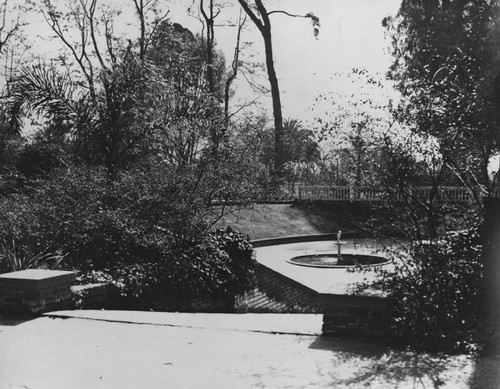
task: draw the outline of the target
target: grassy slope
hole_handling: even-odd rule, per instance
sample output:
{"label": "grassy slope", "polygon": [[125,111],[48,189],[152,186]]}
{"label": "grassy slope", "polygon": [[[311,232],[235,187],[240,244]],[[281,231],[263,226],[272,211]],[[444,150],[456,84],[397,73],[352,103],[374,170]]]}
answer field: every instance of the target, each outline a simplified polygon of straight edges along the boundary
{"label": "grassy slope", "polygon": [[255,205],[252,209],[247,208],[238,210],[234,209],[232,213],[226,216],[216,224],[219,227],[224,227],[228,225],[234,229],[250,236],[251,239],[258,239],[296,235],[328,233],[336,232],[343,227],[342,223],[325,213],[303,209],[293,205],[285,204],[277,204],[275,205]]}

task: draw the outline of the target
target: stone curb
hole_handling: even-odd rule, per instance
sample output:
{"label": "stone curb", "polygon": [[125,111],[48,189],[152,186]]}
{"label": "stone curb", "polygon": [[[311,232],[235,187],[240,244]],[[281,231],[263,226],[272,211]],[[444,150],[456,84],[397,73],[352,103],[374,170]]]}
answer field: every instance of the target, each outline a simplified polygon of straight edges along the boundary
{"label": "stone curb", "polygon": [[[318,336],[322,335],[321,327],[322,323],[322,315],[316,314],[203,314],[150,312],[124,311],[92,311],[82,310],[80,311],[57,311],[45,313],[41,316],[52,318],[90,320],[116,323],[186,328],[263,333],[284,335],[307,336]],[[259,318],[273,319],[278,322],[272,323],[255,320]]]}

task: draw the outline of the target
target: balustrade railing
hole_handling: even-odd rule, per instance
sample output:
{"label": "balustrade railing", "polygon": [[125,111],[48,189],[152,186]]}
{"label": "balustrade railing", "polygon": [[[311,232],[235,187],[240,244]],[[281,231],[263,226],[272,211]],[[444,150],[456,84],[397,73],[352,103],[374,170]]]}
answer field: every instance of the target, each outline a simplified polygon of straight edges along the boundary
{"label": "balustrade railing", "polygon": [[[306,200],[345,201],[369,201],[394,200],[430,200],[432,199],[444,202],[448,202],[465,203],[471,201],[471,196],[466,188],[457,186],[442,186],[438,187],[424,186],[414,188],[403,191],[397,191],[389,193],[382,189],[378,189],[371,187],[341,186],[299,186],[296,191],[297,199]],[[498,188],[491,194],[495,197],[500,197],[500,188]]]}

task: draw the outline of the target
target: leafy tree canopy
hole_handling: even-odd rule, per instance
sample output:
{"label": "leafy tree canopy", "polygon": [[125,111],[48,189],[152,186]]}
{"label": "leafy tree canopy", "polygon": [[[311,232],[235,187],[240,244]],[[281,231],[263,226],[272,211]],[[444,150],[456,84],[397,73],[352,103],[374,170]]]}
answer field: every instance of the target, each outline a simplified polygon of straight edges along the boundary
{"label": "leafy tree canopy", "polygon": [[393,63],[388,74],[404,98],[396,112],[397,118],[417,133],[434,137],[439,140],[440,150],[445,163],[479,199],[479,193],[486,193],[491,186],[488,174],[488,162],[499,150],[498,128],[499,124],[498,107],[499,102],[498,71],[500,49],[499,40],[500,27],[497,16],[499,8],[499,1],[469,1],[465,0],[431,1],[414,1],[404,0],[396,18],[386,18],[383,22],[392,35]]}

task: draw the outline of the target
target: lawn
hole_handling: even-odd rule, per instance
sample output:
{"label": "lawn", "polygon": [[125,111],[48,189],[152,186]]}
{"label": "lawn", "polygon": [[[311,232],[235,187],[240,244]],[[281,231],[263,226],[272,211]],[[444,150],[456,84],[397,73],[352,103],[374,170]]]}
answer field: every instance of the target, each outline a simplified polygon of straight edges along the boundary
{"label": "lawn", "polygon": [[230,213],[222,218],[217,224],[218,227],[222,227],[229,226],[236,230],[248,235],[252,239],[258,239],[298,235],[330,233],[336,233],[340,228],[344,231],[352,231],[356,229],[343,212],[312,209],[308,209],[294,204],[260,204],[247,208],[236,208],[230,209]]}

